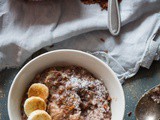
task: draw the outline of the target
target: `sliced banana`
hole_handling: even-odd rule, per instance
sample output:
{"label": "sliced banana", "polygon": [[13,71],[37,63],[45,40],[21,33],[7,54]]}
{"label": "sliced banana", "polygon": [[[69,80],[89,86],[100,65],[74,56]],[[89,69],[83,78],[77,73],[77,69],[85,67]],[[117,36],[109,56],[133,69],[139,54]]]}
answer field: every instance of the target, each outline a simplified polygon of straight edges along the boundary
{"label": "sliced banana", "polygon": [[32,112],[28,118],[28,120],[51,120],[51,117],[46,111],[42,110],[37,110],[33,112]]}
{"label": "sliced banana", "polygon": [[44,100],[42,98],[38,97],[31,97],[27,99],[26,100],[24,104],[24,111],[27,116],[29,116],[33,111],[38,110],[46,110],[46,104]]}
{"label": "sliced banana", "polygon": [[48,98],[49,94],[49,90],[47,86],[43,84],[39,83],[35,83],[31,85],[28,91],[28,97],[36,96],[41,98],[45,100],[46,99]]}

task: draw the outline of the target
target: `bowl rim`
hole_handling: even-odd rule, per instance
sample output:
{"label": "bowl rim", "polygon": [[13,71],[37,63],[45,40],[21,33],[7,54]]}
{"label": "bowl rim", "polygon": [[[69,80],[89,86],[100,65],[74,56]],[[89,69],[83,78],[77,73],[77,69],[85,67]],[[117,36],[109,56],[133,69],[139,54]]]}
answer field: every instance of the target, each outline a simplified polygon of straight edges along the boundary
{"label": "bowl rim", "polygon": [[122,95],[123,105],[124,103],[122,110],[121,108],[122,116],[122,120],[124,119],[125,109],[125,99],[124,92],[122,86],[115,73],[108,65],[98,58],[94,56],[93,55],[83,51],[71,49],[61,49],[59,50],[55,50],[44,53],[36,57],[25,64],[19,71],[16,75],[12,82],[12,83],[9,90],[8,97],[7,105],[9,118],[10,119],[12,114],[10,113],[12,113],[10,109],[11,105],[10,107],[11,95],[11,90],[12,92],[14,85],[15,87],[15,83],[19,75],[25,70],[28,65],[33,63],[35,61],[42,58],[43,57],[45,57],[47,55],[59,52],[59,53],[62,52],[69,52],[82,54],[92,58],[99,62],[107,68],[110,72],[114,78],[117,82],[118,85],[120,89],[119,93],[120,91]]}

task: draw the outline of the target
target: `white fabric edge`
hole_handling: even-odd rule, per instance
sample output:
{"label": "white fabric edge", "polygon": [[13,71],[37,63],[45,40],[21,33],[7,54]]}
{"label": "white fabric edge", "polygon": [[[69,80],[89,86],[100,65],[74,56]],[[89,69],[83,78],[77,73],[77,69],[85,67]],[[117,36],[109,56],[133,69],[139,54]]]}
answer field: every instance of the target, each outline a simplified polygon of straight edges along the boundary
{"label": "white fabric edge", "polygon": [[154,39],[158,31],[158,29],[155,33],[154,31],[154,35],[153,33],[150,38],[149,37],[148,42],[145,50],[141,58],[137,63],[133,69],[129,69],[127,72],[122,75],[124,79],[124,80],[122,80],[121,79],[122,83],[121,81],[122,85],[125,79],[127,79],[133,77],[138,71],[140,67],[144,67],[148,69],[150,68],[150,66],[146,66],[142,64],[146,55],[147,57],[150,52],[154,52],[153,56],[152,54],[152,59],[151,64],[153,62],[156,55],[157,55],[158,49],[160,52],[160,44],[156,42],[156,43],[155,47],[157,48],[151,49],[154,51],[150,51],[149,47],[153,44],[151,43],[155,43]]}

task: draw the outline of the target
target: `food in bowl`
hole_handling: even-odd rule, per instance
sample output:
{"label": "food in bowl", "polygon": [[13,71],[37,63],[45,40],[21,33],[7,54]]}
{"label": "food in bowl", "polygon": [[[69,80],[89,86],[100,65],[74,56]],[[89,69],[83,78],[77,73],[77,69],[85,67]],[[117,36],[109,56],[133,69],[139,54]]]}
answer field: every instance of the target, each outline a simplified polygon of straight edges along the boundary
{"label": "food in bowl", "polygon": [[[111,98],[109,95],[109,93],[106,88],[102,81],[96,78],[95,76],[85,69],[81,67],[75,66],[56,66],[47,69],[40,73],[41,74],[36,75],[28,90],[25,94],[21,104],[22,108],[21,107],[22,115],[22,120],[26,120],[30,118],[32,118],[38,114],[43,116],[42,113],[47,116],[51,118],[53,120],[103,120],[103,119],[107,120],[111,120],[111,115],[112,117],[110,103],[111,105]],[[47,106],[46,109],[43,106],[39,111],[39,108],[35,109],[30,113],[26,115],[25,108],[25,104],[28,99],[34,99],[32,98],[36,98],[40,101],[45,101]],[[46,111],[48,113],[45,113],[45,109]]]}
{"label": "food in bowl", "polygon": [[[18,73],[15,77],[11,86],[8,96],[8,112],[10,120],[22,120],[22,116],[21,114],[22,110],[20,106],[21,106],[22,99],[24,98],[24,94],[27,89],[29,89],[30,86],[36,74],[41,72],[41,71],[54,65],[55,66],[60,66],[58,65],[64,66],[68,66],[72,65],[79,66],[83,68],[85,68],[92,73],[95,77],[100,79],[101,80],[102,80],[110,95],[112,99],[111,104],[111,111],[112,113],[111,120],[123,120],[124,116],[125,106],[125,102],[123,89],[118,79],[114,73],[109,66],[94,56],[84,52],[76,50],[62,49],[64,50],[57,50],[48,52],[37,57],[32,60],[25,65]],[[36,116],[37,115],[41,114],[42,112],[36,112]],[[34,115],[35,113],[33,115],[31,112],[31,115],[28,119]],[[43,113],[47,113],[43,109]],[[49,104],[45,104],[47,105],[46,108]],[[45,102],[47,103],[46,99]],[[49,99],[48,97],[47,100]]]}
{"label": "food in bowl", "polygon": [[151,96],[151,99],[158,104],[160,104],[160,86],[157,86],[157,87],[153,89]]}

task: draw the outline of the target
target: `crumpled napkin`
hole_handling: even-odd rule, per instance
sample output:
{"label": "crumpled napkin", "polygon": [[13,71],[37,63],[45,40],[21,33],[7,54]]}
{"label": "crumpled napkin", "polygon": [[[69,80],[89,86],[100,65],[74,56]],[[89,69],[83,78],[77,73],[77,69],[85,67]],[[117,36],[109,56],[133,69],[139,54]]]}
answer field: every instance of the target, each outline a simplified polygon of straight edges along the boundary
{"label": "crumpled napkin", "polygon": [[[120,4],[120,9],[122,24],[122,29],[120,35],[116,37],[111,36],[108,30],[108,12],[105,10],[101,11],[101,9],[98,4],[92,5],[85,5],[80,2],[80,0],[56,0],[37,2],[25,2],[22,0],[1,0],[0,3],[0,69],[15,67],[18,67],[24,63],[24,61],[36,51],[44,47],[48,50],[62,49],[65,48],[77,49],[87,51],[103,60],[107,64],[114,70],[121,81],[135,75],[139,68],[141,66],[149,68],[151,64],[154,59],[158,60],[159,58],[160,50],[159,46],[160,42],[159,32],[160,22],[160,0],[123,0]],[[47,46],[53,44],[55,44],[53,48]]]}

